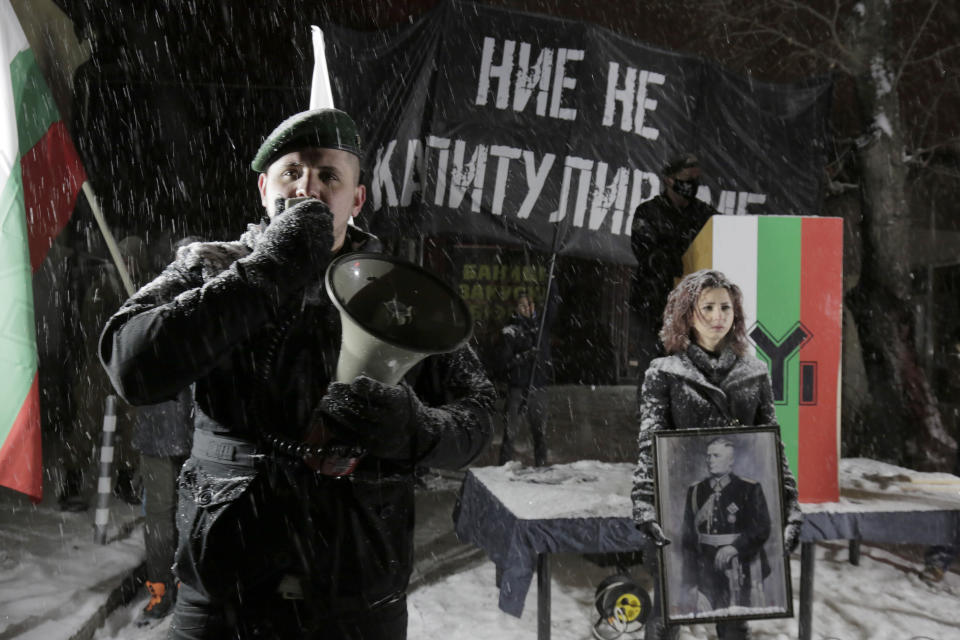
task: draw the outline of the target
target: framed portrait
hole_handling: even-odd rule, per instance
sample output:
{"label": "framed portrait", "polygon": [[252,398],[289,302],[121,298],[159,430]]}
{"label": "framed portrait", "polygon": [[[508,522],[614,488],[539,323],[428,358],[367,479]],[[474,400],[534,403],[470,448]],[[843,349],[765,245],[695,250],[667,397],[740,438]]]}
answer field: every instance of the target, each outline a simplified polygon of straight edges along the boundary
{"label": "framed portrait", "polygon": [[658,432],[653,443],[656,467],[656,504],[658,519],[671,543],[660,550],[661,594],[667,623],[690,624],[721,620],[793,617],[793,612],[789,559],[784,556],[782,490],[779,431],[773,427],[732,427]]}

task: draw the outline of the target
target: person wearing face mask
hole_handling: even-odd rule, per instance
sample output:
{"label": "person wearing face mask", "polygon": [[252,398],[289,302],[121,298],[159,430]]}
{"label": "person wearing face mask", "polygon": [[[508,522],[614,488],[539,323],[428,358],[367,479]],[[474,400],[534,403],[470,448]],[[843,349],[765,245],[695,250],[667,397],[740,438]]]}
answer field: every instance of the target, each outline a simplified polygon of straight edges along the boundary
{"label": "person wearing face mask", "polygon": [[[766,364],[749,354],[741,290],[722,273],[714,270],[701,270],[688,275],[671,291],[663,315],[663,328],[660,334],[668,356],[651,361],[638,392],[638,462],[633,476],[632,515],[637,528],[647,536],[651,547],[643,555],[651,575],[658,576],[656,548],[671,543],[657,519],[654,503],[656,471],[652,448],[656,432],[665,430],[751,426],[777,426],[770,375]],[[714,539],[715,547],[710,557],[718,571],[727,570],[733,557],[748,561],[758,556],[757,539],[767,536],[732,529],[733,525],[710,532],[730,537],[726,540]],[[785,553],[792,553],[798,545],[802,522],[796,483],[781,443],[782,499],[785,525],[783,543]],[[665,625],[657,587],[653,607],[645,628],[645,640],[671,640],[677,637],[678,627]],[[750,637],[744,620],[727,620],[716,623],[718,640],[745,640]],[[718,595],[716,589],[700,588],[708,597]],[[688,539],[676,542],[687,547]]]}
{"label": "person wearing face mask", "polygon": [[413,566],[415,472],[418,466],[452,470],[466,465],[484,451],[490,440],[495,391],[470,346],[423,359],[397,384],[386,384],[360,374],[350,381],[335,381],[342,331],[341,317],[324,289],[324,274],[335,256],[379,249],[379,239],[348,223],[365,203],[366,189],[361,180],[361,145],[355,121],[343,111],[317,108],[290,116],[266,137],[250,166],[256,176],[256,204],[248,213],[266,216],[233,242],[195,242],[181,248],[163,273],[132,296],[108,321],[100,339],[100,357],[119,395],[135,406],[170,400],[190,384],[194,389],[192,450],[179,475],[174,575],[179,582],[169,634],[170,639],[266,638],[404,640],[407,626],[406,592]]}
{"label": "person wearing face mask", "polygon": [[694,238],[710,217],[719,213],[711,205],[696,198],[700,184],[701,170],[697,157],[691,153],[682,153],[670,158],[661,170],[663,190],[661,194],[639,205],[634,213],[631,235],[632,250],[638,262],[631,293],[636,329],[638,369],[642,374],[652,359],[663,354],[657,335],[660,328],[661,312],[675,281],[683,275],[682,257]]}

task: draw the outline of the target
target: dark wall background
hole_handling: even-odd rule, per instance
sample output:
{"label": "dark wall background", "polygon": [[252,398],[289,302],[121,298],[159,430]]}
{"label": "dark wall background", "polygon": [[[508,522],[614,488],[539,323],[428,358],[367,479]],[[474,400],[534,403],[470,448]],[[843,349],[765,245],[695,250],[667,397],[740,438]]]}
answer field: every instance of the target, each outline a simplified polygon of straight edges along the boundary
{"label": "dark wall background", "polygon": [[[98,3],[87,0],[55,0],[74,22],[79,37],[93,42],[92,58],[76,72],[69,126],[117,238],[133,233],[144,237],[157,253],[169,255],[171,242],[189,234],[213,239],[233,237],[261,216],[248,163],[263,136],[284,117],[307,106],[313,59],[309,25],[334,23],[361,30],[376,29],[412,19],[441,0],[345,0],[251,3],[156,0],[133,3]],[[833,70],[825,62],[793,55],[786,44],[772,48],[750,48],[748,39],[731,37],[714,18],[706,19],[703,7],[717,2],[616,0],[487,0],[486,4],[592,22],[652,45],[708,57],[734,70],[766,80],[789,81]],[[553,336],[562,382],[608,383],[635,379],[626,350],[618,290],[626,275],[603,264],[563,260],[558,263],[559,284],[567,300]],[[911,139],[920,146],[957,138],[956,94],[941,90],[958,83],[949,56],[908,70],[904,80],[904,119],[912,129]],[[944,230],[960,230],[960,215],[954,206],[958,189],[955,142],[929,152],[929,162],[945,167],[943,176],[915,191],[917,226]],[[837,145],[823,178],[838,183],[857,181],[842,141],[854,140],[864,129],[849,79],[838,73],[831,125]],[[90,214],[81,203],[62,242],[76,249],[74,260],[82,273],[85,264],[101,264],[106,255]],[[844,216],[848,222],[846,264],[859,268],[859,211],[847,193],[827,201],[824,213]],[[952,42],[959,20],[958,9],[946,7],[935,24],[925,26],[935,45]],[[949,310],[957,277],[944,278],[930,272],[931,310]],[[909,46],[909,35],[926,13],[926,2],[898,4],[897,27]],[[958,323],[934,322],[937,335],[932,351],[943,352]],[[778,2],[751,2],[772,21],[777,18]],[[934,199],[941,203],[932,219],[923,205]],[[832,8],[833,0],[814,0],[813,5]],[[823,28],[811,17],[808,31]],[[532,256],[531,261],[543,263],[546,256]],[[840,2],[844,12],[855,3]],[[74,278],[83,287],[83,275]]]}

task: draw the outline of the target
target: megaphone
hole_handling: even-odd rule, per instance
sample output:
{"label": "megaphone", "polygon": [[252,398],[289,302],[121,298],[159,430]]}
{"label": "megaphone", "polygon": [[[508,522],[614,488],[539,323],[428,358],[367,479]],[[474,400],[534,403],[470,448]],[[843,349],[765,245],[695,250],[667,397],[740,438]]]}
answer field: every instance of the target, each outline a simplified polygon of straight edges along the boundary
{"label": "megaphone", "polygon": [[334,259],[327,268],[325,275],[326,291],[341,315],[342,341],[336,372],[336,381],[349,383],[362,374],[387,384],[397,384],[412,367],[427,356],[454,351],[468,341],[472,334],[473,321],[467,305],[454,290],[435,275],[414,264],[394,257],[372,253],[349,253]]}

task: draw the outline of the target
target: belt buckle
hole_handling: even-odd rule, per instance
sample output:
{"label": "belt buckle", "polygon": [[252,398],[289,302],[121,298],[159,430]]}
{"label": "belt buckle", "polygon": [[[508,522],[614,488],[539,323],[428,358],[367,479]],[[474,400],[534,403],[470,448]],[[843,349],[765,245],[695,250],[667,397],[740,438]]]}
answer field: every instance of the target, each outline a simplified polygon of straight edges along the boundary
{"label": "belt buckle", "polygon": [[284,574],[276,590],[284,600],[304,600],[302,584],[299,578],[290,574]]}
{"label": "belt buckle", "polygon": [[214,442],[210,448],[212,449],[212,456],[218,459],[230,461],[236,460],[236,448],[232,443],[218,442]]}
{"label": "belt buckle", "polygon": [[318,472],[323,475],[338,477],[349,475],[354,471],[360,460],[360,457],[344,457],[336,455],[329,455],[324,457]]}

